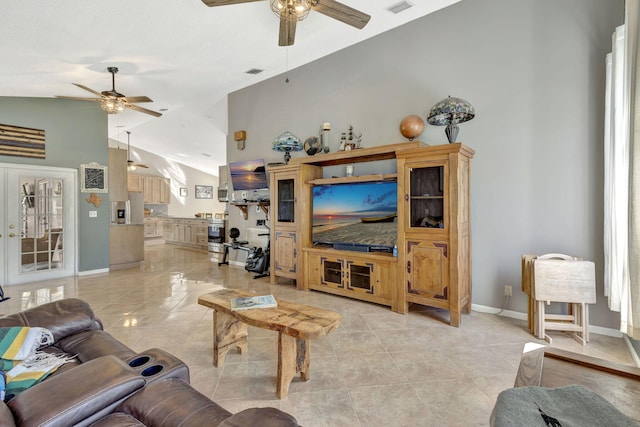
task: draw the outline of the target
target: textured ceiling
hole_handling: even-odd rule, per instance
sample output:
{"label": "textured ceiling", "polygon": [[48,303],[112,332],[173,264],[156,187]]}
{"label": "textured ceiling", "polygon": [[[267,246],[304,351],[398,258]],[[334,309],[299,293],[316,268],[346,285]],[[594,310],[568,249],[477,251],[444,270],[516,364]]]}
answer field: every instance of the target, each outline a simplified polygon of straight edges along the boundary
{"label": "textured ceiling", "polygon": [[[460,0],[409,0],[413,7],[396,14],[386,10],[401,0],[343,0],[344,4],[372,15],[365,29],[359,30],[312,11],[308,18],[298,24],[294,47],[278,47],[278,19],[271,11],[267,1],[209,8],[199,0],[66,0],[58,1],[23,0],[0,7],[0,96],[51,97],[58,95],[85,97],[91,94],[71,84],[78,83],[100,92],[111,88],[111,76],[105,68],[117,65],[116,90],[127,96],[147,95],[155,101],[140,105],[153,110],[167,109],[161,118],[131,111],[109,117],[109,137],[126,145],[126,130],[131,131],[131,145],[216,175],[218,165],[224,163],[226,158],[227,94],[307,63],[445,7]],[[264,69],[259,75],[246,74],[252,68]]]}

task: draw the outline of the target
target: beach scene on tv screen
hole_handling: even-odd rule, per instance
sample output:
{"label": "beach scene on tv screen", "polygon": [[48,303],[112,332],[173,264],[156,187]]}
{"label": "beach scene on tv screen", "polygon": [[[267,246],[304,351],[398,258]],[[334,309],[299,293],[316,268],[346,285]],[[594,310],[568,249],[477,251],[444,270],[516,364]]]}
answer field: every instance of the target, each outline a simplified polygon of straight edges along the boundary
{"label": "beach scene on tv screen", "polygon": [[397,240],[397,182],[375,182],[353,183],[327,185],[318,185],[313,187],[313,215],[312,240],[316,243],[334,244],[339,243],[349,243],[376,246],[394,247]]}
{"label": "beach scene on tv screen", "polygon": [[234,191],[251,190],[255,190],[268,188],[267,177],[263,158],[256,160],[252,160],[229,163],[229,168],[233,189]]}

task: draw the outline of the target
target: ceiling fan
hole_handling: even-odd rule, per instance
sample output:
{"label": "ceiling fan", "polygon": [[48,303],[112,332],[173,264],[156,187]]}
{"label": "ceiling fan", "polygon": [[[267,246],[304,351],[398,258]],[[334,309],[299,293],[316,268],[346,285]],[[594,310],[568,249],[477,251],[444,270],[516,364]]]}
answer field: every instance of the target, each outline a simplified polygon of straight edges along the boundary
{"label": "ceiling fan", "polygon": [[96,101],[101,103],[101,108],[109,114],[116,114],[122,112],[127,108],[157,117],[163,116],[161,113],[154,111],[135,105],[135,103],[152,102],[154,101],[146,96],[138,96],[128,97],[120,93],[115,90],[115,75],[118,71],[118,67],[107,67],[108,72],[112,74],[112,89],[106,91],[98,92],[83,85],[74,83],[74,85],[94,94],[100,98],[71,97],[69,96],[55,96],[59,98],[78,100]]}
{"label": "ceiling fan", "polygon": [[[294,44],[295,34],[297,21],[303,20],[308,14],[311,9],[359,29],[362,29],[367,24],[371,16],[338,2],[334,0],[269,0],[273,11],[276,15],[280,17],[279,42],[279,46],[290,46]],[[252,2],[262,0],[201,0],[204,4],[210,7]]]}
{"label": "ceiling fan", "polygon": [[130,131],[126,131],[127,135],[127,168],[129,171],[133,171],[138,167],[144,168],[148,168],[148,166],[143,164],[133,162],[130,157]]}

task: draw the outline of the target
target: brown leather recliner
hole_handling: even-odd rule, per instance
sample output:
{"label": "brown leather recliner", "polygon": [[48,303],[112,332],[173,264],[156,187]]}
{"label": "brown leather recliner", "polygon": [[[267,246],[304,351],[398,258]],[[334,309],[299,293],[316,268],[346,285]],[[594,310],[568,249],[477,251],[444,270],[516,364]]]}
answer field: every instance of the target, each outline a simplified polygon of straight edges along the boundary
{"label": "brown leather recliner", "polygon": [[210,426],[231,427],[260,425],[266,427],[294,427],[298,425],[293,416],[273,408],[255,408],[232,414],[190,386],[188,366],[174,356],[159,349],[149,349],[138,354],[103,330],[102,324],[85,301],[71,298],[46,304],[0,318],[0,327],[17,326],[45,327],[53,333],[55,343],[44,351],[55,353],[77,354],[76,360],[64,365],[44,380],[5,402],[0,402],[0,426],[14,427],[19,426],[84,426],[103,427],[107,426],[198,427]]}

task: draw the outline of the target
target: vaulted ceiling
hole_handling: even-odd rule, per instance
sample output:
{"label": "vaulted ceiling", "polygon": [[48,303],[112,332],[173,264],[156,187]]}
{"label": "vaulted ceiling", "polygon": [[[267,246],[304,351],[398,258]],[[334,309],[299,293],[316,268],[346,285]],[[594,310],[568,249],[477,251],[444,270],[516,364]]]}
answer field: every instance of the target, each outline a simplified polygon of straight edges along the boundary
{"label": "vaulted ceiling", "polygon": [[[140,105],[164,114],[158,118],[130,110],[109,117],[109,137],[123,144],[127,141],[126,131],[131,131],[131,145],[216,175],[218,165],[226,163],[227,94],[307,63],[455,3],[459,0],[343,0],[344,4],[371,15],[370,21],[361,31],[314,11],[303,21],[298,23],[294,46],[278,47],[279,22],[266,0],[209,8],[200,0],[161,1],[153,0],[66,0],[58,1],[22,0],[5,6],[0,13],[0,96],[47,97],[62,95],[77,97],[93,97],[91,93],[71,84],[77,83],[98,91],[111,90],[112,81],[106,67],[117,66],[116,90],[127,96],[147,95],[155,102]],[[406,2],[412,6],[396,14],[387,9]],[[258,74],[247,74],[250,69],[264,70]],[[96,108],[97,103],[87,103],[87,108]]]}

